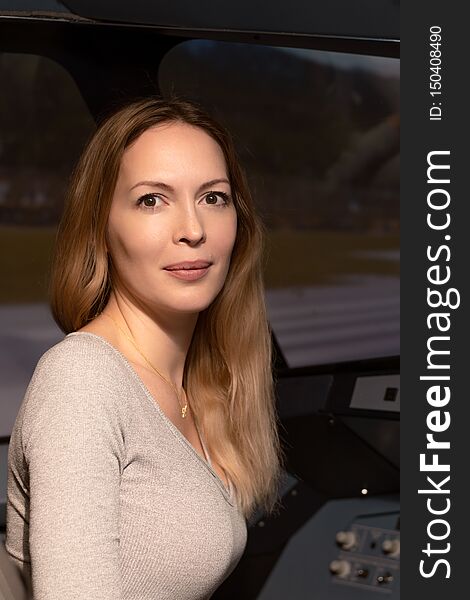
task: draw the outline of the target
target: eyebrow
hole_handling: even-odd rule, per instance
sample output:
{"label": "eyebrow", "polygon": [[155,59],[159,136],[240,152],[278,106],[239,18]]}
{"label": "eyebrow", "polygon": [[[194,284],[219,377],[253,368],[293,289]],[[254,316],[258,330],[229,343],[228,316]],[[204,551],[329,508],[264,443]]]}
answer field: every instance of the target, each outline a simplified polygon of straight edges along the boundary
{"label": "eyebrow", "polygon": [[[131,191],[135,188],[140,186],[157,187],[161,188],[170,192],[174,192],[176,190],[168,184],[163,182],[145,180],[137,183],[128,190]],[[230,182],[225,178],[217,178],[204,183],[197,188],[197,194],[204,190],[213,186],[220,183],[226,183],[230,186]]]}

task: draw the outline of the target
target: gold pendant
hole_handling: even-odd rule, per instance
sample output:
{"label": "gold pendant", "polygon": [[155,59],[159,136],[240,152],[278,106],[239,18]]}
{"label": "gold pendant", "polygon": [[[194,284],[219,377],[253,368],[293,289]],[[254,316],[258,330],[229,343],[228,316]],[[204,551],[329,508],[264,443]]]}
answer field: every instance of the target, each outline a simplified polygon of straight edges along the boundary
{"label": "gold pendant", "polygon": [[182,418],[185,418],[187,409],[187,403],[183,408],[182,406],[181,412]]}

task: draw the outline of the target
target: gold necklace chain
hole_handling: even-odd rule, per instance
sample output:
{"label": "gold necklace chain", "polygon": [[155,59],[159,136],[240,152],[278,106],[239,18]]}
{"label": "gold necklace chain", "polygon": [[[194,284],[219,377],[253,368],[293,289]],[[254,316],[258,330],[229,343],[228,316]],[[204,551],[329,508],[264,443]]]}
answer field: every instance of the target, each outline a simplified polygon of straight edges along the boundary
{"label": "gold necklace chain", "polygon": [[183,407],[181,403],[181,398],[178,392],[176,387],[173,382],[169,380],[160,373],[152,364],[145,355],[138,347],[134,340],[121,328],[114,318],[106,313],[102,312],[101,314],[110,318],[127,339],[132,343],[135,348],[144,359],[154,372],[158,374],[167,384],[171,385],[174,390],[181,408],[181,414],[182,418],[185,418],[188,407],[187,397],[184,389],[182,386],[182,393],[185,397],[185,403]]}

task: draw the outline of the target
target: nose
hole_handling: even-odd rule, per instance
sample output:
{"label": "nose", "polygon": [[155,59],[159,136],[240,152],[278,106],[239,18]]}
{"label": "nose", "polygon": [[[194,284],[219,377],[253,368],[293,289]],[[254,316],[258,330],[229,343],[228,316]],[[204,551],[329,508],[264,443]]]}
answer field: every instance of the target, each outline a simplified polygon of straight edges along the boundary
{"label": "nose", "polygon": [[206,239],[206,233],[202,217],[193,201],[192,200],[187,202],[181,203],[178,213],[174,233],[176,243],[184,242],[194,246]]}

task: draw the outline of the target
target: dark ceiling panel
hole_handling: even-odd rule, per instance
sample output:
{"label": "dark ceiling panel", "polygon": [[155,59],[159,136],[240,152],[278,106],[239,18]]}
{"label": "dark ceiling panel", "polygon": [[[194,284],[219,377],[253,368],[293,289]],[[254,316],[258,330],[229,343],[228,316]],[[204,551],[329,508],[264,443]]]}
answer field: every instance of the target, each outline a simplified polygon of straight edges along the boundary
{"label": "dark ceiling panel", "polygon": [[5,11],[18,13],[27,12],[55,12],[68,13],[68,11],[62,3],[57,0],[0,0],[0,10],[1,12]]}
{"label": "dark ceiling panel", "polygon": [[332,0],[321,2],[310,0],[291,0],[287,2],[272,0],[259,0],[255,3],[250,0],[201,0],[197,2],[185,0],[174,0],[170,2],[151,2],[147,0],[135,0],[128,2],[121,0],[64,0],[63,2],[73,13],[86,18],[113,22],[193,29],[222,29],[277,33],[369,38],[378,39],[399,39],[399,16],[400,12],[398,0]]}

